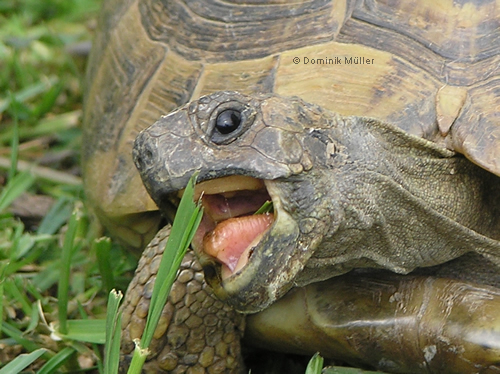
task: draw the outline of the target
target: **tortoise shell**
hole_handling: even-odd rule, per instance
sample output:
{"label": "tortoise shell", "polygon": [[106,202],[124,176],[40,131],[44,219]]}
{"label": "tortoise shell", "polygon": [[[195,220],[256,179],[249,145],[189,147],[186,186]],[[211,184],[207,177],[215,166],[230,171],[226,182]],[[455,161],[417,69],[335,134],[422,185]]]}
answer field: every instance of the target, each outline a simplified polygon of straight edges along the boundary
{"label": "tortoise shell", "polygon": [[88,199],[95,213],[112,234],[131,247],[141,248],[153,237],[159,226],[160,214],[144,188],[132,161],[131,151],[136,135],[163,115],[190,101],[218,90],[234,90],[243,93],[272,92],[285,96],[296,96],[340,114],[370,117],[395,124],[409,133],[431,140],[464,155],[484,168],[500,176],[500,1],[446,0],[438,3],[429,0],[407,1],[380,0],[348,1],[312,0],[290,4],[285,1],[181,1],[124,0],[105,2],[101,15],[100,28],[90,58],[85,99],[83,168]]}

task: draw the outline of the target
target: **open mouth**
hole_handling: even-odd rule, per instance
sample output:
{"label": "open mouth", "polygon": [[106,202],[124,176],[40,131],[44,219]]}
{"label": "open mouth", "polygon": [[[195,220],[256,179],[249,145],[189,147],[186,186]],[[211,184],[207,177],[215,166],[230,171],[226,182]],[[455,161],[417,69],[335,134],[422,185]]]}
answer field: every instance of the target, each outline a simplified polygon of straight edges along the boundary
{"label": "open mouth", "polygon": [[246,266],[253,253],[255,247],[269,230],[275,220],[274,213],[254,214],[267,201],[271,201],[271,197],[266,189],[265,181],[247,176],[231,176],[205,181],[195,186],[195,200],[201,197],[202,204],[204,208],[204,216],[192,242],[192,246],[199,258],[203,267],[215,263],[219,270],[220,277],[224,280],[237,273]]}

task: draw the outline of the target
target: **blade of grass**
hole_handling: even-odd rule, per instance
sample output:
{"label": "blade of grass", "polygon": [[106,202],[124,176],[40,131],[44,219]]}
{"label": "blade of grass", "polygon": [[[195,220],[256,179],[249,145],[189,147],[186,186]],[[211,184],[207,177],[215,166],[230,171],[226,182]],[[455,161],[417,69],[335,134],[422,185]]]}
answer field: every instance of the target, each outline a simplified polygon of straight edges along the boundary
{"label": "blade of grass", "polygon": [[[58,171],[47,167],[39,166],[33,164],[22,160],[18,160],[17,167],[18,171],[27,172],[31,173],[35,176],[41,179],[56,183],[72,185],[82,185],[82,180],[80,178],[68,173]],[[4,169],[8,169],[10,166],[10,161],[4,157],[0,157],[0,168]]]}
{"label": "blade of grass", "polygon": [[195,184],[197,173],[190,178],[178,208],[159,268],[153,289],[150,308],[148,314],[144,331],[140,342],[136,342],[136,346],[128,373],[140,373],[143,364],[147,356],[149,345],[152,339],[162,311],[182,260],[191,241],[201,221],[203,213],[202,208],[200,204],[195,204],[193,200]]}
{"label": "blade of grass", "polygon": [[37,274],[35,276],[32,281],[35,282],[41,291],[45,291],[51,287],[55,285],[60,278],[60,263],[56,262],[52,262],[47,267]]}
{"label": "blade of grass", "polygon": [[9,251],[9,259],[11,263],[15,261],[17,256],[18,250],[22,235],[23,235],[24,226],[21,222],[21,224],[15,226],[12,238],[11,247]]}
{"label": "blade of grass", "polygon": [[175,219],[173,223],[171,233],[166,245],[164,254],[161,261],[153,290],[150,309],[141,342],[142,348],[148,347],[151,341],[162,310],[165,304],[172,284],[181,261],[201,220],[202,214],[201,207],[193,202],[194,188],[196,178],[196,174],[189,181],[179,205]]}
{"label": "blade of grass", "polygon": [[[5,271],[8,265],[8,261],[7,260],[5,261],[1,261],[0,264],[0,321],[3,321],[3,313],[4,307],[3,303],[4,299],[4,286],[6,278],[6,271]],[[2,330],[0,327],[0,337],[1,339],[2,334]],[[4,323],[5,322],[0,322],[0,326]]]}
{"label": "blade of grass", "polygon": [[111,239],[104,237],[94,240],[93,245],[92,251],[96,253],[98,266],[102,281],[102,288],[109,294],[114,286],[113,272],[111,268],[110,254],[111,246]]}
{"label": "blade of grass", "polygon": [[[19,133],[18,118],[17,111],[15,108],[13,118],[13,134],[11,142],[11,157],[10,159],[11,163],[8,176],[9,181],[13,179],[17,172],[18,149],[19,147]],[[15,99],[12,93],[9,91],[9,95],[11,102],[16,103]]]}
{"label": "blade of grass", "polygon": [[67,221],[70,216],[72,212],[72,204],[67,197],[63,197],[57,200],[52,206],[49,211],[42,220],[37,230],[37,234],[47,234],[51,235],[55,234],[60,227]]}
{"label": "blade of grass", "polygon": [[57,99],[62,91],[64,85],[61,81],[57,82],[45,92],[39,103],[34,107],[32,117],[38,118],[49,112],[53,108],[55,104]]}
{"label": "blade of grass", "polygon": [[29,188],[34,183],[35,179],[34,175],[27,171],[16,175],[7,184],[0,194],[0,212],[4,212],[9,205],[18,197]]}
{"label": "blade of grass", "polygon": [[5,282],[4,287],[4,292],[9,295],[9,299],[15,300],[20,303],[22,311],[26,315],[31,315],[32,311],[32,304],[28,301],[28,297],[25,293],[21,292],[21,290],[18,284],[19,278],[15,278],[14,281]]}
{"label": "blade of grass", "polygon": [[[9,263],[6,269],[6,275],[10,275],[15,273],[24,266],[31,263],[41,255],[44,251],[43,247],[38,247],[28,253],[28,255],[10,262]],[[48,238],[40,237],[40,242],[47,241]],[[51,240],[53,239],[48,239]]]}
{"label": "blade of grass", "polygon": [[[102,374],[104,373],[102,353],[100,347],[103,344],[91,343],[91,350],[97,359],[96,363],[97,365],[97,373]],[[88,320],[89,316],[83,305],[77,299],[77,306],[79,314],[81,319]],[[80,345],[72,344],[72,348],[73,348],[79,352],[85,352],[78,348],[82,346]],[[71,331],[71,324],[68,329]]]}
{"label": "blade of grass", "polygon": [[56,370],[61,366],[77,351],[70,347],[66,347],[60,351],[44,364],[41,369],[36,374],[51,374],[56,373]]}
{"label": "blade of grass", "polygon": [[39,298],[37,298],[35,302],[32,303],[31,312],[31,314],[29,320],[29,325],[25,328],[25,333],[28,333],[34,331],[38,325],[38,324],[40,320],[39,312],[37,307]]}
{"label": "blade of grass", "polygon": [[[34,138],[49,135],[73,128],[77,127],[79,123],[79,119],[81,116],[81,110],[79,109],[73,111],[54,115],[48,118],[45,118],[39,121],[35,127],[23,127],[19,128],[19,135],[20,139],[28,138]],[[13,129],[8,128],[0,134],[0,143],[5,144],[10,141],[13,135]]]}
{"label": "blade of grass", "polygon": [[[2,324],[2,331],[7,335],[13,339],[19,344],[23,346],[26,350],[30,351],[34,351],[40,348],[37,343],[31,340],[24,338],[23,332],[8,323],[4,322]],[[45,358],[50,358],[50,355]]]}
{"label": "blade of grass", "polygon": [[149,348],[141,348],[141,343],[139,339],[134,339],[135,347],[131,362],[128,370],[126,374],[138,374],[142,373],[142,368],[147,357],[149,353]]}
{"label": "blade of grass", "polygon": [[323,367],[324,358],[320,356],[318,352],[313,355],[307,366],[305,374],[321,374]]}
{"label": "blade of grass", "polygon": [[253,214],[255,215],[267,213],[269,213],[273,211],[273,205],[272,201],[267,201]]}
{"label": "blade of grass", "polygon": [[43,348],[40,348],[28,354],[22,354],[17,357],[12,361],[6,365],[0,370],[0,374],[15,374],[19,373],[28,366],[45,353],[47,350]]}
{"label": "blade of grass", "polygon": [[13,100],[17,101],[22,102],[26,101],[46,91],[60,81],[56,76],[52,76],[52,77],[29,86],[19,91],[11,97],[7,99],[0,100],[0,114],[4,112],[11,104]]}
{"label": "blade of grass", "polygon": [[69,282],[71,263],[71,259],[73,251],[73,246],[81,215],[81,213],[76,207],[68,224],[68,228],[64,239],[61,258],[60,274],[60,278],[58,286],[58,308],[59,328],[59,332],[64,335],[68,333],[67,322],[68,293],[69,291]]}
{"label": "blade of grass", "polygon": [[119,309],[119,304],[123,296],[121,292],[117,292],[113,290],[109,293],[106,322],[106,338],[104,362],[104,374],[115,374],[118,372],[120,351],[121,327],[122,312]]}
{"label": "blade of grass", "polygon": [[55,333],[58,337],[72,340],[76,341],[100,344],[105,344],[105,331],[106,321],[102,319],[76,319],[74,320],[66,320],[67,331],[66,335],[59,332]]}

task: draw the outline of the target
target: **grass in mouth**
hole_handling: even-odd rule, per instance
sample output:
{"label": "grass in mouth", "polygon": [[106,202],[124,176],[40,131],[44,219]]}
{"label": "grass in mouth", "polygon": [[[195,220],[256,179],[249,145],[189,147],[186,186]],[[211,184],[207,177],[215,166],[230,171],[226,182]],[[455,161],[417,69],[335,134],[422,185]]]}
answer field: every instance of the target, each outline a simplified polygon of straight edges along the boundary
{"label": "grass in mouth", "polygon": [[253,214],[255,215],[268,213],[272,213],[274,210],[272,201],[267,201]]}

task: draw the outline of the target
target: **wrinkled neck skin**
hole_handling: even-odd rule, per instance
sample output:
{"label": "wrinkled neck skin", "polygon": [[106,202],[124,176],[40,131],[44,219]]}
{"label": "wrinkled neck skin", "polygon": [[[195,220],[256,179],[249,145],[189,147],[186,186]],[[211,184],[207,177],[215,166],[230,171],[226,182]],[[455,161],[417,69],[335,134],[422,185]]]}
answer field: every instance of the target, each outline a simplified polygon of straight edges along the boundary
{"label": "wrinkled neck skin", "polygon": [[304,148],[315,166],[309,171],[277,182],[282,192],[283,206],[296,217],[301,234],[298,241],[303,248],[316,247],[312,256],[294,281],[299,286],[345,273],[355,268],[384,268],[403,275],[419,267],[427,267],[443,263],[473,251],[484,255],[498,265],[500,251],[499,234],[500,224],[500,209],[499,205],[500,179],[473,164],[463,157],[425,140],[411,136],[396,128],[368,119],[348,117],[336,121],[334,126],[309,130],[303,140]]}

